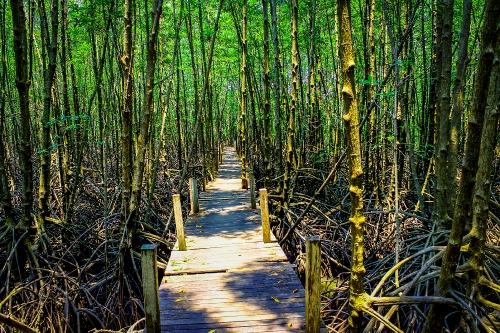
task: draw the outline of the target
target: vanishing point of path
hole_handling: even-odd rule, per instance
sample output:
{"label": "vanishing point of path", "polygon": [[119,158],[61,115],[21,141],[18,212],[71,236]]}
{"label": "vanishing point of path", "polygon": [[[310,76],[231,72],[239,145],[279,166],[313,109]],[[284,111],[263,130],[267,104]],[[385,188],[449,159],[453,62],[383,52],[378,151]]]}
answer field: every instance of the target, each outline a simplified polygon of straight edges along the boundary
{"label": "vanishing point of path", "polygon": [[261,228],[260,209],[250,209],[250,191],[241,190],[241,165],[233,148],[226,148],[224,152],[224,162],[221,166],[217,179],[209,184],[207,191],[200,195],[200,214],[190,216],[185,225],[187,251],[173,250],[160,288],[161,332],[202,332],[206,333],[239,332],[304,332],[305,312],[304,290],[293,269],[277,242],[263,244]]}

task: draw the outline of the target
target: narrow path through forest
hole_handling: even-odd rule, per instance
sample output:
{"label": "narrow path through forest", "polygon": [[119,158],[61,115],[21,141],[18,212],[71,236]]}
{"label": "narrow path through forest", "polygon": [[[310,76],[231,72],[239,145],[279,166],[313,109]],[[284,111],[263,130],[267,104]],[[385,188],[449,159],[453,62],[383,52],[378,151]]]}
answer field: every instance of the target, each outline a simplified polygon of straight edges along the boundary
{"label": "narrow path through forest", "polygon": [[233,148],[226,148],[224,152],[224,162],[215,181],[210,183],[207,189],[200,197],[200,214],[190,216],[185,223],[187,251],[178,251],[177,246],[172,253],[164,278],[160,287],[160,300],[162,332],[304,332],[304,315],[305,311],[304,290],[293,269],[277,242],[263,243],[261,229],[260,210],[250,208],[250,191],[241,190],[241,165]]}

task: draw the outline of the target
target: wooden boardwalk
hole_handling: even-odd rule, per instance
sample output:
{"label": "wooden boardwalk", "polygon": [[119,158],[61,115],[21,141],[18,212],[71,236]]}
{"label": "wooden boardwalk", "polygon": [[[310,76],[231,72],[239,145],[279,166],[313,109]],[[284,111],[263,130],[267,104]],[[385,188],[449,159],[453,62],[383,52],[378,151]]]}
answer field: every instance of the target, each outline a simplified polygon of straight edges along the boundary
{"label": "wooden boardwalk", "polygon": [[160,290],[161,327],[163,332],[203,332],[207,333],[238,332],[305,332],[305,311],[304,290],[293,269],[277,242],[263,244],[261,228],[260,209],[251,209],[249,191],[241,190],[241,166],[233,148],[226,148],[224,154],[224,163],[221,167],[217,178],[200,197],[200,214],[190,216],[185,225],[187,251],[173,250]]}

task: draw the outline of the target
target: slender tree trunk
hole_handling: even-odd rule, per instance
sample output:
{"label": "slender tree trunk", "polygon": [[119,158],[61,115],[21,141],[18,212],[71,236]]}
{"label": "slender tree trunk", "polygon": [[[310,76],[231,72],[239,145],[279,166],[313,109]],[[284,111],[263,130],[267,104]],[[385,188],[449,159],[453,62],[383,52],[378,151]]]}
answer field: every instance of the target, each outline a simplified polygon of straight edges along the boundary
{"label": "slender tree trunk", "polygon": [[[202,190],[205,191],[206,184],[207,178],[207,170],[208,166],[207,159],[207,145],[208,133],[206,123],[207,123],[207,115],[206,115],[208,108],[204,105],[200,105],[202,124],[206,125],[199,128],[200,132],[199,137],[200,143],[200,147],[202,155]],[[204,42],[205,35],[203,26],[202,3],[201,1],[198,1],[198,17],[199,33],[201,53],[203,74],[206,73],[207,68],[206,59],[205,40]],[[202,84],[204,86],[205,75],[203,75],[202,78],[203,79]],[[209,94],[209,90],[207,90],[207,95]]]}
{"label": "slender tree trunk", "polygon": [[137,232],[139,211],[141,199],[142,187],[146,157],[146,152],[148,147],[150,135],[150,126],[152,115],[153,105],[154,79],[156,60],[156,47],[159,30],[159,23],[162,10],[162,0],[154,0],[152,6],[152,19],[151,32],[148,31],[146,74],[146,85],[144,95],[143,109],[141,113],[140,131],[137,140],[137,155],[134,162],[132,186],[129,209],[129,216],[127,224],[128,238],[128,243],[131,245]]}
{"label": "slender tree trunk", "polygon": [[310,33],[311,39],[310,43],[308,60],[309,62],[309,75],[308,79],[309,85],[308,98],[309,96],[310,123],[309,138],[308,142],[316,154],[318,152],[320,144],[320,128],[321,126],[318,111],[318,105],[316,93],[316,52],[315,48],[316,42],[316,30],[315,26],[316,22],[316,0],[311,0],[310,17]]}
{"label": "slender tree trunk", "polygon": [[[64,121],[69,120],[70,114],[70,106],[67,71],[67,43],[68,15],[67,0],[63,0],[61,7],[61,15],[62,19],[61,26],[61,62],[60,60],[61,68],[63,102],[62,113]],[[68,208],[70,193],[70,186],[69,182],[70,176],[70,149],[73,145],[71,144],[73,140],[70,140],[70,135],[67,130],[62,130],[62,139],[63,143],[62,150],[62,194],[63,209],[65,215]]]}
{"label": "slender tree trunk", "polygon": [[12,14],[14,43],[14,50],[16,65],[16,87],[19,95],[20,113],[21,119],[20,128],[21,132],[20,136],[19,147],[20,158],[19,158],[22,176],[22,192],[21,196],[22,202],[22,216],[20,221],[17,226],[21,233],[28,230],[30,226],[33,198],[33,172],[31,154],[32,154],[31,139],[29,100],[29,94],[30,82],[28,76],[29,65],[28,62],[28,53],[26,19],[24,8],[24,1],[18,0],[10,0]]}
{"label": "slender tree trunk", "polygon": [[[200,104],[199,91],[199,86],[198,65],[196,60],[196,56],[194,47],[194,43],[191,13],[191,9],[189,2],[187,4],[188,14],[186,20],[186,25],[188,38],[188,42],[190,51],[191,59],[191,65],[193,73],[194,105],[194,109],[196,113],[196,118],[199,119],[199,123],[202,124],[203,114],[203,105]],[[196,130],[193,134],[193,138],[194,142],[199,141],[201,132],[200,127],[195,124]],[[195,150],[195,160],[198,153],[199,149],[194,146]],[[191,163],[188,160],[187,163]]]}
{"label": "slender tree trunk", "polygon": [[263,134],[264,140],[263,149],[264,171],[264,187],[269,189],[269,185],[272,169],[271,171],[270,152],[271,145],[270,126],[270,112],[271,108],[270,93],[270,76],[269,53],[269,26],[268,7],[269,1],[267,0],[262,0],[264,23],[264,104],[263,115],[264,119]]}
{"label": "slender tree trunk", "polygon": [[[376,157],[378,148],[373,148],[377,142],[376,129],[378,125],[376,122],[376,116],[378,108],[377,108],[370,113],[368,133],[369,146],[368,150],[369,150],[368,156],[364,157],[368,160],[368,167],[367,172],[369,172],[368,179],[369,188],[373,189],[375,193],[375,206],[377,207],[379,203],[378,190],[379,186],[378,181],[378,165]],[[375,95],[376,67],[376,56],[374,26],[375,0],[369,0],[368,31],[368,69],[367,67],[369,85],[367,91],[367,103],[370,103],[373,99]],[[368,109],[368,104],[366,106]]]}
{"label": "slender tree trunk", "polygon": [[122,138],[122,194],[123,222],[128,221],[130,213],[129,206],[131,195],[132,173],[132,156],[133,152],[132,141],[133,97],[133,52],[132,29],[132,6],[135,0],[125,0],[124,26],[124,40],[123,55],[121,58],[121,63],[123,74],[122,82],[123,88],[123,102],[122,119],[123,123]]}
{"label": "slender tree trunk", "polygon": [[248,189],[246,166],[247,168],[247,158],[246,135],[246,107],[247,89],[246,85],[247,73],[247,14],[246,10],[247,8],[247,0],[244,0],[243,9],[242,34],[242,56],[241,79],[241,89],[240,116],[240,136],[241,148],[240,157],[242,165],[241,179],[242,183],[242,189]]}
{"label": "slender tree trunk", "polygon": [[450,99],[450,91],[451,69],[452,51],[453,17],[454,0],[441,0],[439,3],[439,10],[442,14],[442,30],[440,42],[441,48],[441,69],[438,94],[438,101],[436,111],[437,134],[436,135],[436,149],[435,153],[436,161],[436,178],[435,197],[433,211],[433,221],[439,230],[449,230],[451,224],[451,219],[448,213],[449,195],[450,191],[447,187],[448,161],[447,157],[448,153],[449,129]]}
{"label": "slender tree trunk", "polygon": [[452,211],[455,204],[456,196],[456,183],[458,160],[458,153],[460,137],[460,127],[463,111],[465,80],[465,74],[468,61],[467,57],[470,28],[472,4],[472,0],[463,0],[462,24],[460,32],[460,38],[455,79],[453,89],[453,102],[451,111],[450,128],[450,133],[448,145],[448,159],[447,164],[449,169],[447,181],[448,195],[448,202],[447,200],[448,210]]}
{"label": "slender tree trunk", "polygon": [[277,27],[278,23],[277,18],[277,7],[276,0],[271,0],[272,31],[273,47],[274,63],[273,67],[274,71],[274,81],[273,85],[274,91],[274,125],[276,134],[275,135],[275,156],[276,170],[275,174],[280,174],[283,166],[282,156],[283,152],[282,141],[281,122],[280,81],[280,63],[279,56],[280,56]]}
{"label": "slender tree trunk", "polygon": [[350,311],[349,324],[353,333],[362,331],[363,313],[364,280],[365,270],[363,262],[364,230],[365,219],[363,213],[363,172],[362,167],[360,138],[358,126],[359,120],[357,98],[354,73],[355,65],[351,26],[351,19],[350,0],[340,0],[337,4],[337,11],[340,29],[340,57],[342,68],[343,87],[342,92],[345,113],[343,117],[346,127],[346,134],[348,149],[349,162],[351,210],[350,217],[352,252],[352,259],[350,269],[350,297],[349,301]]}
{"label": "slender tree trunk", "polygon": [[292,32],[292,76],[290,108],[289,112],[288,123],[287,146],[283,192],[283,197],[286,207],[290,196],[289,189],[289,180],[291,172],[297,168],[297,152],[295,151],[296,137],[295,133],[296,129],[295,120],[295,116],[297,111],[299,78],[299,61],[298,38],[298,0],[292,0],[292,16],[291,20]]}
{"label": "slender tree trunk", "polygon": [[[177,132],[178,136],[177,137],[177,147],[178,167],[180,171],[183,165],[182,161],[183,157],[182,150],[183,143],[182,142],[182,127],[181,108],[180,101],[181,103],[180,94],[180,83],[181,79],[180,74],[180,66],[178,63],[177,67],[176,84],[176,112]],[[178,52],[176,52],[176,57],[178,57]]]}
{"label": "slender tree trunk", "polygon": [[7,136],[4,135],[5,131],[5,97],[2,92],[2,96],[0,102],[0,191],[0,203],[3,208],[5,216],[5,225],[11,228],[15,227],[14,211],[11,200],[11,196],[8,184],[8,172],[6,164],[8,161],[6,158],[6,144],[9,144],[3,139]]}
{"label": "slender tree trunk", "polygon": [[44,95],[42,119],[42,140],[40,152],[40,170],[38,200],[38,217],[39,225],[43,225],[45,218],[49,216],[50,177],[51,152],[50,135],[50,116],[52,104],[52,89],[56,67],[57,52],[58,30],[59,0],[53,1],[51,8],[51,32],[49,32],[49,25],[46,13],[45,4],[44,0],[39,0],[38,5],[40,16],[40,20],[42,44],[42,53],[44,84]]}
{"label": "slender tree trunk", "polygon": [[6,4],[4,1],[1,5],[2,10],[0,23],[2,24],[1,33],[1,69],[0,86],[1,90],[0,101],[0,203],[3,208],[5,216],[5,225],[10,228],[15,228],[15,221],[14,212],[11,199],[12,200],[8,183],[8,174],[7,163],[9,162],[6,156],[8,141],[6,140],[7,136],[5,124],[6,89],[7,79],[6,50],[6,31],[5,27],[7,22],[5,18],[6,8]]}

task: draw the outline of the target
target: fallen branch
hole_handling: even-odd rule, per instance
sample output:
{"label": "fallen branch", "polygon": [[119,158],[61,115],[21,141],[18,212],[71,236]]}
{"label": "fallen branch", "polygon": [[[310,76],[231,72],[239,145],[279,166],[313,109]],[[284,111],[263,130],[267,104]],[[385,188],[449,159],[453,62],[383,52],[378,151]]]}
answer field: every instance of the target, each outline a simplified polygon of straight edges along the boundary
{"label": "fallen branch", "polygon": [[39,332],[31,328],[23,323],[16,320],[8,316],[6,316],[0,313],[0,323],[2,323],[13,328],[22,331],[20,332],[31,333],[37,333]]}

